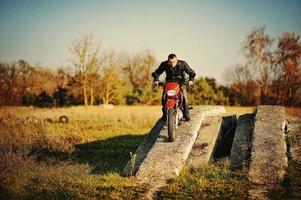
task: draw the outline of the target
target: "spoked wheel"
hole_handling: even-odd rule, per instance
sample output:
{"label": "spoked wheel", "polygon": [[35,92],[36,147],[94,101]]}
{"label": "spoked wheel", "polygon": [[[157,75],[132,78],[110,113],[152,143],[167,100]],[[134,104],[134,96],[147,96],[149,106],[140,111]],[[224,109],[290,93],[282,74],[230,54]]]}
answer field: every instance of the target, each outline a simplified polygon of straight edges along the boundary
{"label": "spoked wheel", "polygon": [[176,134],[176,112],[174,112],[174,109],[168,109],[167,114],[168,116],[167,117],[168,123],[167,121],[168,131],[169,141],[172,142],[175,140]]}

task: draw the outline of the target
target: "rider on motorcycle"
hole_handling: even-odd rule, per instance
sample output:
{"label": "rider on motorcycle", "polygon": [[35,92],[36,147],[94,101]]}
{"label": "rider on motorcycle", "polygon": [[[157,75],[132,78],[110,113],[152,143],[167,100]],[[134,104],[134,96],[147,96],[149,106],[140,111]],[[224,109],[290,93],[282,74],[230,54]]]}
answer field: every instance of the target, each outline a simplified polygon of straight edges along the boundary
{"label": "rider on motorcycle", "polygon": [[[178,60],[175,54],[170,54],[167,61],[162,62],[159,66],[152,74],[152,75],[154,79],[154,84],[158,84],[159,82],[159,77],[165,70],[166,76],[166,82],[168,82],[172,81],[176,82],[181,85],[179,86],[185,85],[185,73],[189,75],[189,80],[188,84],[190,87],[193,83],[194,78],[196,74],[194,70],[192,70],[186,62],[181,60]],[[181,90],[183,94],[184,99],[183,114],[185,120],[188,121],[190,120],[189,111],[189,105],[187,95],[186,87],[181,87]],[[162,101],[161,99],[162,107],[162,111],[163,113],[162,120],[166,121],[166,111],[164,107],[166,102],[166,99],[164,99],[164,92],[163,90]]]}

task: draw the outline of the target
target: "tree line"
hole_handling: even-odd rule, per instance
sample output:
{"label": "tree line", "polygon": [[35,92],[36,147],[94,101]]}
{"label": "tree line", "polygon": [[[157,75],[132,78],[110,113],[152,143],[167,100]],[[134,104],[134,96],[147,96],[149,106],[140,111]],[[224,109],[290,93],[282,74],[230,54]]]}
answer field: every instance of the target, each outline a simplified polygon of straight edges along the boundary
{"label": "tree line", "polygon": [[[118,54],[113,51],[105,51],[90,33],[77,38],[72,43],[70,49],[70,66],[62,67],[54,71],[49,68],[31,64],[24,60],[8,63],[0,61],[0,105],[19,105],[45,107],[58,106],[110,104],[121,105],[131,105],[138,104],[151,105],[160,104],[162,90],[153,87],[151,73],[159,64],[151,51],[144,50],[133,55],[125,54]],[[243,105],[274,104],[292,106],[301,106],[301,75],[300,64],[301,46],[298,35],[291,33],[283,33],[277,40],[267,35],[263,26],[250,31],[243,48],[247,63],[234,65],[227,69],[225,75],[228,81],[228,85],[224,86],[217,83],[214,78],[200,77],[195,80],[193,87],[188,88],[189,99],[192,104],[199,105],[215,104],[220,105]]]}
{"label": "tree line", "polygon": [[300,36],[294,33],[284,32],[279,37],[274,38],[265,33],[265,27],[256,27],[248,35],[244,45],[243,50],[246,59],[245,63],[236,64],[228,69],[225,75],[227,77],[229,84],[227,94],[230,104],[249,105],[267,104],[293,106],[301,106],[301,68],[300,64],[301,50]]}
{"label": "tree line", "polygon": [[[125,65],[121,64],[118,68],[118,59],[111,56],[106,62],[98,73],[87,74],[83,75],[82,72],[73,72],[69,69],[61,68],[54,72],[47,68],[38,66],[34,66],[23,60],[11,63],[6,63],[0,62],[0,75],[1,79],[0,90],[0,105],[50,107],[54,106],[59,107],[77,105],[93,105],[104,104],[127,105],[143,104],[144,105],[156,105],[161,103],[162,89],[153,87],[151,73],[154,68],[154,56],[147,51],[138,54],[128,59]],[[213,78],[199,78],[195,80],[194,87],[189,88],[190,102],[193,104],[227,104],[229,99],[224,96],[220,87]]]}

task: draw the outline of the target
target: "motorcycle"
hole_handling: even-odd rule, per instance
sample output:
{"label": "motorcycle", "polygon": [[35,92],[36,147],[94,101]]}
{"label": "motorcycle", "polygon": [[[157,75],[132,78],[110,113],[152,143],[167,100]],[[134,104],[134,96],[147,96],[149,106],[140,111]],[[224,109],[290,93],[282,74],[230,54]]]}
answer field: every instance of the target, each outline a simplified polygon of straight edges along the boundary
{"label": "motorcycle", "polygon": [[[183,95],[180,88],[181,87],[178,83],[174,82],[167,82],[164,87],[165,87],[164,91],[164,95],[163,97],[166,101],[164,108],[165,108],[165,112],[167,116],[166,120],[168,133],[169,141],[172,142],[174,141],[176,137],[176,133],[181,120],[183,120],[183,102],[184,100]],[[159,82],[157,86],[163,87],[163,82]],[[186,87],[184,84],[182,87]]]}

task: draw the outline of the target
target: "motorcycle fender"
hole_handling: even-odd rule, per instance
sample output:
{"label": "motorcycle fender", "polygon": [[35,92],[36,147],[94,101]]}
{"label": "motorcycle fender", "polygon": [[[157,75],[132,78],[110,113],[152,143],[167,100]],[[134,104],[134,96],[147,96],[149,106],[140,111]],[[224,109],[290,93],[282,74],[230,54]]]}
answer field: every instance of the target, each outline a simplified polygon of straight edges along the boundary
{"label": "motorcycle fender", "polygon": [[166,109],[169,109],[174,108],[175,103],[175,99],[168,99],[166,105]]}

